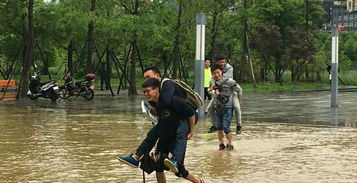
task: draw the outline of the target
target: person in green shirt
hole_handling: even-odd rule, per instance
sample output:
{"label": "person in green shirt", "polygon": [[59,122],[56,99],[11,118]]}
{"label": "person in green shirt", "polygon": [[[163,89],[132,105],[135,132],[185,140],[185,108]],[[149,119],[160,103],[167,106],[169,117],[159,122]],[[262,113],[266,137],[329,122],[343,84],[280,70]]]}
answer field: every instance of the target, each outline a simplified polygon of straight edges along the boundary
{"label": "person in green shirt", "polygon": [[211,100],[211,96],[208,92],[208,88],[210,87],[211,79],[212,79],[211,72],[211,67],[210,69],[211,62],[209,58],[207,58],[205,59],[204,68],[205,66],[204,71],[204,100]]}

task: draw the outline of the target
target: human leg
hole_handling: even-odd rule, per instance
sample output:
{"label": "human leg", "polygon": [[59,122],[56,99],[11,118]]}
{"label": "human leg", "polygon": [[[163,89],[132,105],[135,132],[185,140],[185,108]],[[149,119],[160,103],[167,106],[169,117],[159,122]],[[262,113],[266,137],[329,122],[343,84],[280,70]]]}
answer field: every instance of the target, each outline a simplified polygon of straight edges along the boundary
{"label": "human leg", "polygon": [[212,126],[215,126],[214,117],[213,119],[214,111],[214,100],[211,100],[208,104],[207,106],[207,110],[209,117],[210,115]]}
{"label": "human leg", "polygon": [[223,117],[223,129],[225,136],[227,140],[227,144],[226,146],[227,150],[233,150],[232,139],[233,141],[233,136],[231,132],[230,125],[231,127],[231,122],[233,115],[232,111],[233,112],[232,108],[225,108],[225,111]]}
{"label": "human leg", "polygon": [[142,156],[142,155],[147,154],[150,152],[155,145],[156,142],[158,138],[157,134],[158,126],[157,124],[156,126],[155,126],[149,130],[146,137],[138,147],[135,153],[131,155],[127,156],[119,156],[117,159],[122,162],[132,167],[137,168],[139,165],[139,161]]}
{"label": "human leg", "polygon": [[199,179],[193,175],[189,173],[187,177],[184,178],[194,183],[202,183],[204,182],[200,179]]}
{"label": "human leg", "polygon": [[225,135],[227,140],[227,146],[234,146],[232,144],[233,136],[231,132],[230,133],[226,133]]}
{"label": "human leg", "polygon": [[187,119],[182,121],[180,121],[180,123],[176,132],[175,145],[172,151],[172,155],[174,155],[169,159],[170,158],[166,158],[164,161],[165,166],[167,166],[172,172],[176,173],[179,171],[178,168],[179,164],[182,164],[183,166],[184,160],[187,144],[187,136],[189,132],[189,127]]}
{"label": "human leg", "polygon": [[166,177],[164,172],[156,172],[156,178],[158,183],[166,183]]}
{"label": "human leg", "polygon": [[[205,115],[208,116],[208,114],[207,107],[211,99],[211,97],[208,91],[208,87],[205,87],[204,90],[204,107]],[[206,100],[207,98],[207,102]]]}
{"label": "human leg", "polygon": [[109,90],[109,81],[107,77],[103,78],[105,79],[105,89],[108,90]]}
{"label": "human leg", "polygon": [[224,141],[223,137],[224,139],[224,134],[223,130],[219,130],[217,131],[219,143],[219,150],[224,150],[225,148]]}
{"label": "human leg", "polygon": [[237,126],[236,130],[236,134],[240,134],[242,129],[241,111],[240,104],[236,93],[234,93],[233,100],[233,106],[236,118],[236,122]]}
{"label": "human leg", "polygon": [[223,118],[222,113],[218,113],[217,112],[216,117],[217,134],[219,142],[219,150],[224,150],[225,148],[224,141],[223,137],[224,138]]}
{"label": "human leg", "polygon": [[204,100],[207,100],[205,99],[210,100],[211,100],[211,96],[208,91],[209,87],[205,87],[204,90]]}
{"label": "human leg", "polygon": [[184,165],[180,165],[179,168],[179,172],[175,174],[176,176],[185,178],[185,179],[195,183],[201,183],[202,181],[202,183],[204,182],[200,179],[199,179],[193,175],[194,174],[189,173],[189,171],[185,169]]}
{"label": "human leg", "polygon": [[184,121],[181,121],[176,133],[175,145],[172,153],[173,153],[174,158],[180,162],[181,162],[184,160],[187,144],[187,136],[190,130],[189,129],[189,125],[187,120],[182,120]]}
{"label": "human leg", "polygon": [[212,95],[212,99],[209,103],[207,107],[207,111],[209,116],[210,116],[212,125],[211,126],[208,132],[211,133],[216,131],[217,130],[215,124],[216,122],[214,121],[216,121],[214,109],[214,103],[216,100],[216,96],[214,95]]}
{"label": "human leg", "polygon": [[100,88],[101,86],[101,91],[103,91],[104,78],[102,77],[101,76]]}
{"label": "human leg", "polygon": [[158,139],[158,125],[155,125],[154,127],[149,130],[146,137],[138,147],[136,150],[135,155],[139,156],[140,157],[144,154],[149,153],[155,145],[155,144]]}

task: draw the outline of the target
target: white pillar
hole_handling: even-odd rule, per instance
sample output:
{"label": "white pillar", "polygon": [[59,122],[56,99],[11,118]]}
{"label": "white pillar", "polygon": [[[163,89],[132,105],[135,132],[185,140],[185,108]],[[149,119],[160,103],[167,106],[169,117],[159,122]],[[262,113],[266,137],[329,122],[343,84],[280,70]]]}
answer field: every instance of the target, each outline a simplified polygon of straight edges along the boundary
{"label": "white pillar", "polygon": [[332,28],[332,48],[331,53],[332,51],[331,62],[331,80],[331,107],[338,107],[338,31],[336,27],[334,28]]}
{"label": "white pillar", "polygon": [[[196,46],[195,67],[195,90],[203,99],[204,97],[204,68],[205,48],[205,32],[206,18],[205,14],[201,13],[197,13],[196,16]],[[202,107],[199,109],[199,113],[200,117],[202,117],[204,113],[203,114],[204,109]]]}

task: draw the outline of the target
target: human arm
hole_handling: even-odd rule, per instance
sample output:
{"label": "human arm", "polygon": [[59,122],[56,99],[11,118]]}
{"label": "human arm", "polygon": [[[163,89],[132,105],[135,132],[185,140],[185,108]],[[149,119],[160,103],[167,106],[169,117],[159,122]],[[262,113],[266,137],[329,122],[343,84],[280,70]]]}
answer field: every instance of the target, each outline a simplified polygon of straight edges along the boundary
{"label": "human arm", "polygon": [[188,121],[190,130],[188,136],[187,134],[187,139],[189,140],[194,136],[195,130],[195,115],[194,115],[190,117],[189,116]]}
{"label": "human arm", "polygon": [[243,95],[241,94],[237,94],[238,100],[241,105],[243,99]]}
{"label": "human arm", "polygon": [[224,69],[223,75],[222,76],[222,80],[225,80],[229,78],[233,79],[233,67],[229,64],[227,63]]}

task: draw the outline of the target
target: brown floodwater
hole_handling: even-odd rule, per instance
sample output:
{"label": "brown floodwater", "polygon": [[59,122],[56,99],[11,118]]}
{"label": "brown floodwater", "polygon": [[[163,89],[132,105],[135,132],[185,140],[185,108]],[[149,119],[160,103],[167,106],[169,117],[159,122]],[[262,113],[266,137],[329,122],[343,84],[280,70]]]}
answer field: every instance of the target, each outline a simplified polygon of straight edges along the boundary
{"label": "brown floodwater", "polygon": [[[201,120],[197,126],[197,133],[192,140],[189,140],[185,163],[188,170],[195,175],[201,177],[208,183],[243,182],[357,182],[357,93],[339,93],[339,109],[329,108],[329,92],[284,92],[282,93],[252,93],[246,94],[242,105],[244,127],[241,135],[235,136],[234,143],[235,151],[218,151],[218,143],[216,134],[205,133],[211,124],[208,119]],[[82,98],[74,98],[52,102],[46,99],[35,101],[24,100],[18,101],[0,101],[0,182],[105,182],[134,183],[143,182],[142,171],[127,166],[121,163],[115,158],[119,155],[126,155],[134,151],[137,146],[145,136],[151,125],[146,116],[141,113],[140,104],[142,97],[117,96],[113,97],[107,96],[95,96],[94,101],[87,101]],[[167,172],[167,182],[188,182],[184,179],[175,177],[171,172]],[[156,182],[154,173],[145,176],[146,182]]]}

